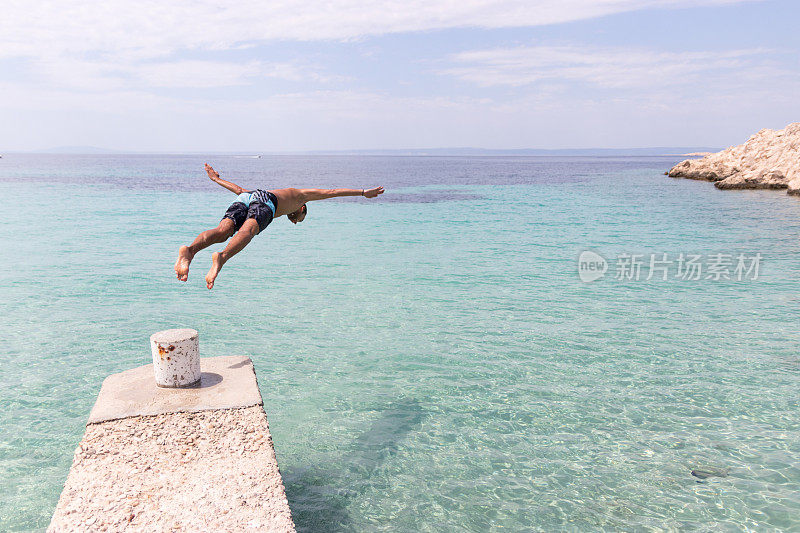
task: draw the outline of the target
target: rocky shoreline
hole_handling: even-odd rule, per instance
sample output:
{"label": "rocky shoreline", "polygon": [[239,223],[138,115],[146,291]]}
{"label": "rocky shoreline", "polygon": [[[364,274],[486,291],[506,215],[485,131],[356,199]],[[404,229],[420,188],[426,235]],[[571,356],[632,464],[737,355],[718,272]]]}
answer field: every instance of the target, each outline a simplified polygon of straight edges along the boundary
{"label": "rocky shoreline", "polygon": [[786,189],[788,194],[800,196],[800,122],[789,124],[784,130],[763,129],[754,135],[744,143],[698,159],[687,159],[676,165],[666,173],[671,177],[712,181],[718,189]]}

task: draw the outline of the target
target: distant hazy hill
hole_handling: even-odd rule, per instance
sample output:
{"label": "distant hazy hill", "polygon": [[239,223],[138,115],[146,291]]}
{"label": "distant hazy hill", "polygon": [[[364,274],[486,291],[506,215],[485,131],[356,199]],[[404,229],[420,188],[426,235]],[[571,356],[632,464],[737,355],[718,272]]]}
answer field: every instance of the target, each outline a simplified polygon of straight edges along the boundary
{"label": "distant hazy hill", "polygon": [[308,154],[323,155],[352,154],[357,155],[407,155],[430,156],[641,156],[680,155],[695,152],[708,152],[715,151],[715,148],[701,147],[652,147],[648,148],[614,149],[593,148],[579,149],[498,149],[464,148],[410,149],[368,150],[316,151],[303,152]]}
{"label": "distant hazy hill", "polygon": [[[344,155],[429,156],[618,156],[645,156],[678,155],[700,152],[717,152],[718,148],[693,146],[695,147],[676,147],[622,148],[550,149],[491,149],[460,147],[453,148],[397,149],[339,150],[323,150],[292,152],[273,152],[269,151],[233,152],[203,151],[179,152],[158,152],[162,154],[203,154],[226,155],[257,154]],[[139,152],[108,149],[89,146],[62,146],[32,151],[28,153],[58,154],[143,154],[147,152]]]}

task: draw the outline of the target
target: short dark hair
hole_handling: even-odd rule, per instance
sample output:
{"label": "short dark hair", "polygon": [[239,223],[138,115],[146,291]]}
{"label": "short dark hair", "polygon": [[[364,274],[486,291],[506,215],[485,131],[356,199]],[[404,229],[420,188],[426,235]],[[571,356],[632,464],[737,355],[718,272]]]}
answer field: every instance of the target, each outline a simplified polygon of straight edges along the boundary
{"label": "short dark hair", "polygon": [[298,216],[307,214],[307,208],[306,204],[303,204],[299,209],[295,211],[288,214],[287,217],[291,220],[295,220]]}

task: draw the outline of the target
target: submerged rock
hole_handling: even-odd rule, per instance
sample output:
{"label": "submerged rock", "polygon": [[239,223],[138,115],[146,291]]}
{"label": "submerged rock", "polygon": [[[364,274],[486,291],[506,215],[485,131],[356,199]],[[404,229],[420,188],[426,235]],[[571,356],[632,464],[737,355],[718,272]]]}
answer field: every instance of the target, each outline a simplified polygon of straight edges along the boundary
{"label": "submerged rock", "polygon": [[724,469],[713,467],[705,467],[697,469],[691,471],[691,475],[700,479],[705,479],[711,477],[719,477],[723,478],[727,477],[730,471],[730,468],[724,468]]}
{"label": "submerged rock", "polygon": [[697,159],[685,160],[675,166],[668,172],[668,176],[711,181],[720,189],[786,189],[789,194],[800,195],[800,122],[789,124],[784,130],[762,129],[743,144]]}

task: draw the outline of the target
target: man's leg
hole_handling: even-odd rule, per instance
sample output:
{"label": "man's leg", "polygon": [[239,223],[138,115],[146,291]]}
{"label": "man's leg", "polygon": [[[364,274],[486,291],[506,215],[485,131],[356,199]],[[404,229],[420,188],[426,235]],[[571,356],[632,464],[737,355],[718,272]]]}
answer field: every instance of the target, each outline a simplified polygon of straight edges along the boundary
{"label": "man's leg", "polygon": [[229,218],[223,218],[217,228],[207,230],[199,234],[191,245],[187,246],[181,246],[179,250],[178,258],[175,264],[176,275],[179,280],[184,281],[188,279],[189,266],[193,258],[197,252],[213,244],[223,242],[229,238],[233,233],[235,229],[235,222]]}
{"label": "man's leg", "polygon": [[220,270],[225,263],[245,247],[259,232],[259,225],[255,218],[248,218],[237,233],[231,240],[222,252],[216,252],[212,254],[212,266],[205,278],[209,289],[213,288],[214,282]]}

